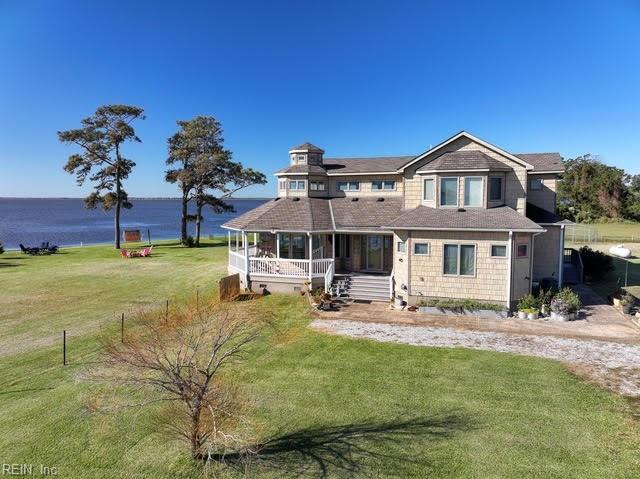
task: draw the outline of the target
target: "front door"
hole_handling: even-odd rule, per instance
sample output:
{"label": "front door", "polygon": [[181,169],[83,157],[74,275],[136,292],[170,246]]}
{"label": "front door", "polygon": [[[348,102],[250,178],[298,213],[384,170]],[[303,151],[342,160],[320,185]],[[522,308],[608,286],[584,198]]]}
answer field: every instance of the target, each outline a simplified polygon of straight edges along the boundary
{"label": "front door", "polygon": [[382,235],[367,235],[365,256],[366,260],[366,270],[381,271],[383,268],[383,239]]}

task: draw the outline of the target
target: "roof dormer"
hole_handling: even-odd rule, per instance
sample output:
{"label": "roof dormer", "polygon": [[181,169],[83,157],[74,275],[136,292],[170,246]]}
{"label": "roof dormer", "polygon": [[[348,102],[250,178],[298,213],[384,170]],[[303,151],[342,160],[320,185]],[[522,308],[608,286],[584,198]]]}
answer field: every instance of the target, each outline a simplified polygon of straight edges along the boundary
{"label": "roof dormer", "polygon": [[290,165],[323,165],[323,158],[324,150],[321,149],[308,142],[306,142],[289,150],[290,158]]}

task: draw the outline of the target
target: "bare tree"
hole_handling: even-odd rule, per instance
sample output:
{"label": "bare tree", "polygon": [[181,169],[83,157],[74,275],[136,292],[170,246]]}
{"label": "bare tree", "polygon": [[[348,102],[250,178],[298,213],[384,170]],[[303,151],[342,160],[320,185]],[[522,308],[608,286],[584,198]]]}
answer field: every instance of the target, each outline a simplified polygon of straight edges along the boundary
{"label": "bare tree", "polygon": [[258,318],[260,314],[247,303],[243,303],[241,308],[236,304],[217,303],[188,309],[171,315],[170,321],[165,322],[164,312],[150,313],[141,316],[134,333],[126,337],[124,343],[117,340],[107,341],[105,345],[108,366],[106,376],[109,380],[152,393],[146,395],[149,399],[135,406],[143,406],[160,402],[169,403],[170,430],[189,443],[192,459],[205,459],[211,454],[230,446],[237,447],[241,442],[233,433],[241,418],[239,412],[242,399],[237,390],[222,379],[221,373],[242,358],[246,349],[259,335],[263,326],[269,322]]}

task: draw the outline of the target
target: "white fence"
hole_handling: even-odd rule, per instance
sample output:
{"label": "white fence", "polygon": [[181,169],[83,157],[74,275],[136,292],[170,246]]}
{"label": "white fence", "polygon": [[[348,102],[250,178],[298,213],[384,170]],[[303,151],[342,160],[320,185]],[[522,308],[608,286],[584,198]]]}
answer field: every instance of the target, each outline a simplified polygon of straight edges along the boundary
{"label": "white fence", "polygon": [[229,266],[233,267],[239,271],[246,272],[246,263],[244,255],[233,251],[229,250]]}

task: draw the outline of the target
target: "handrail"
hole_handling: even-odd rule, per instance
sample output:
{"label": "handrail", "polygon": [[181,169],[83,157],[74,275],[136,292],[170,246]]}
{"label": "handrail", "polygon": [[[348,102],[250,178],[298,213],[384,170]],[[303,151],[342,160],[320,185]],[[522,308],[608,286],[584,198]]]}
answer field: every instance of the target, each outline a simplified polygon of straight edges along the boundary
{"label": "handrail", "polygon": [[329,293],[330,290],[333,282],[334,274],[334,265],[333,260],[329,265],[326,272],[324,277],[325,289],[325,293]]}
{"label": "handrail", "polygon": [[393,299],[394,295],[394,287],[393,289],[394,283],[394,274],[395,266],[394,266],[391,271],[391,273],[389,277],[389,295],[390,299]]}
{"label": "handrail", "polygon": [[255,274],[269,276],[304,277],[309,277],[309,267],[311,266],[312,277],[324,277],[329,269],[333,264],[333,259],[329,258],[312,260],[311,262],[307,259],[270,258],[256,257],[249,257],[249,272]]}

